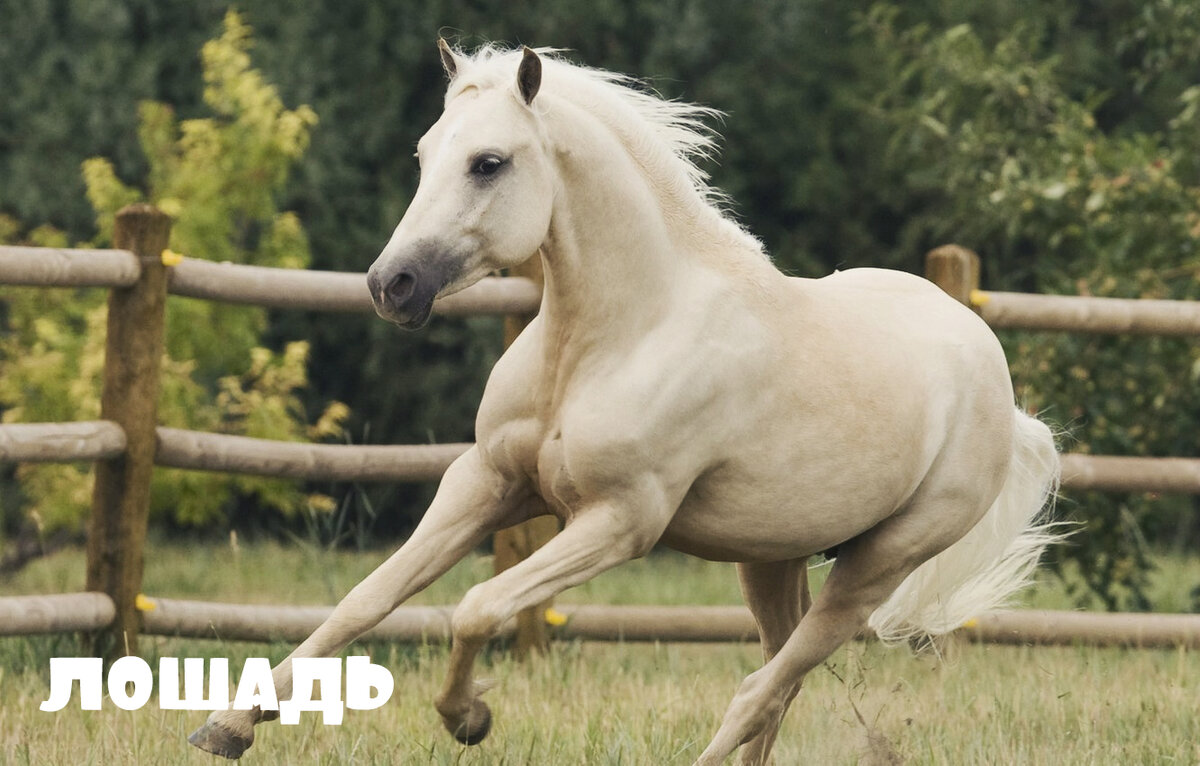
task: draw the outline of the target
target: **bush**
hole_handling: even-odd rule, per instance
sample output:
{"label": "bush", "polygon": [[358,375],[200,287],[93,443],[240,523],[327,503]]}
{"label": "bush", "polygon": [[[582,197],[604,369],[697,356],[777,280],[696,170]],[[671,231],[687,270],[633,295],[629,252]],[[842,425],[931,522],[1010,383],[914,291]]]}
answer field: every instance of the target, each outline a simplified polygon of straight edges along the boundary
{"label": "bush", "polygon": [[[222,35],[206,44],[202,52],[206,102],[215,116],[178,122],[167,105],[147,101],[140,108],[139,139],[150,168],[144,191],[121,182],[111,161],[96,157],[84,162],[83,175],[100,231],[92,246],[109,246],[115,212],[130,202],[148,199],[175,218],[169,247],[188,256],[276,267],[305,267],[309,260],[307,237],[295,214],[279,211],[276,202],[292,165],[302,156],[316,118],[310,108],[285,109],[276,91],[250,64],[251,33],[236,13],[227,14]],[[173,300],[168,311],[159,418],[163,425],[294,441],[339,436],[347,408],[332,402],[311,425],[299,398],[307,384],[308,343],[292,342],[276,353],[259,344],[266,325],[265,310],[189,300]],[[104,296],[96,290],[15,290],[7,302],[7,330],[0,339],[0,400],[6,421],[62,421],[98,418],[106,316]],[[159,469],[152,485],[152,515],[188,525],[202,525],[221,519],[235,496],[251,496],[264,506],[290,514],[310,506],[332,508],[330,498],[306,494],[293,481]],[[30,516],[42,527],[80,526],[90,502],[90,470],[76,465],[25,465],[19,470]],[[67,237],[45,226],[26,235],[29,243],[65,247]],[[18,228],[11,221],[5,228],[12,239]]]}

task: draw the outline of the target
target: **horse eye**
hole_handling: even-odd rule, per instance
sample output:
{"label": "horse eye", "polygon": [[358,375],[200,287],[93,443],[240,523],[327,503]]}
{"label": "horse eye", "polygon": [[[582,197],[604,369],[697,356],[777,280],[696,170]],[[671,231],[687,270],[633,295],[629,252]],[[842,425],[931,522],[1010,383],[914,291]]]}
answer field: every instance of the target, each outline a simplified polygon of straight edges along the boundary
{"label": "horse eye", "polygon": [[471,174],[482,177],[489,177],[495,174],[505,163],[506,161],[494,155],[485,155],[475,160],[471,168]]}

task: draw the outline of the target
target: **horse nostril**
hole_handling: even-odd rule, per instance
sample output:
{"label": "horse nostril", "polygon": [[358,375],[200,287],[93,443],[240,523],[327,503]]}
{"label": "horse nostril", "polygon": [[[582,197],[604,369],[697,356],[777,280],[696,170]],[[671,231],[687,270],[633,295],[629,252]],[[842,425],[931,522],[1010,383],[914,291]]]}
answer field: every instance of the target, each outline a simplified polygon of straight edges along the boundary
{"label": "horse nostril", "polygon": [[394,306],[402,305],[414,292],[416,281],[413,274],[406,272],[401,272],[388,283],[384,289],[384,293],[388,301]]}

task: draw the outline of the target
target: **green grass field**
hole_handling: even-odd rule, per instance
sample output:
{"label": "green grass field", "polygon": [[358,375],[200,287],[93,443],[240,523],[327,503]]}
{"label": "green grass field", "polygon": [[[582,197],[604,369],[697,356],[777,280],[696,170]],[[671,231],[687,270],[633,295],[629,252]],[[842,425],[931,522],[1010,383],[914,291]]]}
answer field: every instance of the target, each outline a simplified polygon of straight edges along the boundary
{"label": "green grass field", "polygon": [[[1188,651],[1009,647],[956,644],[943,660],[856,642],[839,650],[824,667],[812,673],[789,714],[776,749],[776,763],[891,764],[1200,764],[1200,654]],[[488,698],[496,717],[493,735],[477,748],[462,748],[443,732],[430,701],[446,669],[444,646],[367,645],[354,647],[392,670],[397,686],[389,703],[376,711],[348,711],[343,726],[323,726],[317,714],[307,714],[298,726],[263,724],[243,764],[688,764],[701,752],[740,679],[759,665],[758,647],[751,644],[611,644],[574,642],[557,644],[549,654],[521,664],[499,650],[485,656],[480,674],[499,682]],[[74,636],[0,639],[0,764],[208,764],[221,762],[186,745],[184,737],[206,717],[202,712],[158,710],[154,702],[132,713],[106,703],[104,710],[43,713],[37,708],[49,693],[49,657],[80,654]],[[185,545],[157,544],[147,551],[146,592],[152,595],[261,603],[332,603],[389,552],[348,553],[302,544]],[[654,554],[564,595],[565,602],[692,604],[741,603],[733,568],[670,554]],[[65,551],[28,567],[11,581],[0,582],[0,595],[81,590],[85,562],[81,551]],[[228,656],[235,673],[250,655],[282,659],[291,646],[147,638],[143,648],[153,666],[158,656]],[[1183,608],[1189,588],[1200,581],[1200,560],[1172,560],[1163,565],[1154,595],[1157,609]],[[411,603],[450,603],[491,571],[488,557],[474,555]],[[1032,591],[1029,601],[1039,607],[1067,607],[1060,587],[1048,582]]]}

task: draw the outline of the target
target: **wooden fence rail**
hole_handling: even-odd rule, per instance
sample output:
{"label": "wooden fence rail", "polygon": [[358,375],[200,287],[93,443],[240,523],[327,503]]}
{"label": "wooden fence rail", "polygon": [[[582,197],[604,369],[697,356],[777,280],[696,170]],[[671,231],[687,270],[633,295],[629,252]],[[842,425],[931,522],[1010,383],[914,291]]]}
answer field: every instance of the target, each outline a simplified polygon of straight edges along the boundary
{"label": "wooden fence rail", "polygon": [[77,287],[129,287],[137,282],[141,273],[141,267],[136,255],[126,250],[65,249],[11,246],[0,245],[0,284],[31,286]]}
{"label": "wooden fence rail", "polygon": [[1097,613],[1043,610],[1005,610],[987,613],[976,619],[973,626],[959,630],[972,640],[990,643],[1015,644],[1066,645],[1078,644],[1146,648],[1163,648],[1184,647],[1200,650],[1200,614],[1124,613]]}
{"label": "wooden fence rail", "polygon": [[[472,446],[468,443],[424,445],[350,445],[289,442],[157,427],[154,465],[184,469],[247,474],[316,481],[399,482],[438,480],[452,461]],[[1096,490],[1118,492],[1154,492],[1200,494],[1200,459],[1102,456],[1066,453],[1063,458],[1062,489],[1067,490]],[[126,439],[120,427],[111,421],[88,421],[72,423],[0,424],[0,462],[73,462],[113,458],[123,453]]]}
{"label": "wooden fence rail", "polygon": [[[275,308],[338,312],[374,313],[374,309],[366,284],[366,274],[262,267],[185,258],[172,268],[168,291],[175,295],[225,302]],[[458,293],[442,298],[435,302],[434,313],[447,316],[460,316],[482,314],[534,314],[540,304],[541,289],[528,279],[488,277]]]}
{"label": "wooden fence rail", "polygon": [[126,438],[124,430],[112,421],[80,421],[67,423],[0,424],[0,460],[7,462],[61,462],[92,461],[117,457],[126,451]]}
{"label": "wooden fence rail", "polygon": [[1062,456],[1062,488],[1068,490],[1095,490],[1117,492],[1154,492],[1200,494],[1200,458],[1161,458],[1102,456],[1077,454],[1067,454]]}
{"label": "wooden fence rail", "polygon": [[926,258],[926,276],[953,297],[976,310],[989,325],[996,329],[1018,329],[1105,334],[1145,334],[1175,336],[1200,336],[1200,302],[1192,301],[1106,298],[1086,296],[1052,295],[984,291],[980,289],[980,265],[978,256],[968,249],[955,245],[946,245],[929,252]]}
{"label": "wooden fence rail", "polygon": [[[451,463],[472,445],[456,443],[437,445],[347,445],[288,442],[160,427],[155,428],[156,449],[152,460],[156,466],[245,474],[314,481],[409,482],[438,480]],[[0,462],[74,462],[104,460],[122,456],[126,448],[125,431],[112,421],[86,421],[71,423],[0,424]]]}
{"label": "wooden fence rail", "polygon": [[[161,598],[145,600],[144,627],[146,634],[165,636],[245,641],[281,641],[298,642],[308,637],[334,610],[328,606],[283,606],[256,604],[232,604]],[[445,642],[449,640],[453,606],[402,606],[391,613],[374,628],[363,635],[360,640],[383,640]]]}
{"label": "wooden fence rail", "polygon": [[1073,296],[1064,296],[976,291],[971,295],[971,303],[990,326],[1000,329],[1054,330],[1101,334],[1134,334],[1168,336],[1200,336],[1200,302]]}
{"label": "wooden fence rail", "polygon": [[199,470],[249,474],[307,480],[352,481],[389,481],[394,482],[438,480],[453,461],[472,445],[467,444],[419,445],[339,445],[286,442],[158,427],[158,450],[155,461],[160,466]]}
{"label": "wooden fence rail", "polygon": [[[983,614],[955,633],[973,642],[1015,644],[1115,646],[1145,648],[1200,648],[1200,615],[1147,613],[1131,614],[1091,613],[1050,610],[999,610]],[[686,642],[735,642],[758,641],[758,632],[752,616],[744,606],[658,606],[558,605],[566,623],[548,630],[549,638],[560,640]],[[231,605],[206,602],[154,599],[155,608],[146,613],[146,629],[149,634],[232,640],[283,640],[293,642],[304,640],[332,611],[332,607],[265,607],[258,605]],[[362,640],[449,641],[452,606],[410,607],[397,608]],[[519,628],[515,617],[502,628],[500,637],[512,638]]]}
{"label": "wooden fence rail", "polygon": [[[287,269],[214,262],[184,257],[169,268],[167,292],[174,295],[269,308],[335,312],[373,313],[374,309],[366,286],[366,274],[297,269]],[[0,284],[30,286],[127,288],[139,282],[143,267],[137,256],[127,250],[56,249],[0,245]],[[533,315],[538,309],[542,289],[532,279],[488,277],[466,289],[435,301],[434,312],[447,317],[484,314],[507,315]]]}
{"label": "wooden fence rail", "polygon": [[111,625],[116,615],[113,599],[106,594],[95,592],[21,596],[0,598],[0,636],[15,636],[78,631],[99,631]]}
{"label": "wooden fence rail", "polygon": [[[999,610],[982,614],[955,634],[974,642],[1052,645],[1074,645],[1200,649],[1200,615],[1174,614],[1115,614],[1041,610]],[[639,606],[559,605],[566,622],[548,631],[548,637],[556,640],[702,642],[758,641],[757,629],[750,612],[743,606]],[[143,633],[150,635],[235,641],[302,641],[332,613],[333,607],[236,604],[162,598],[142,598]],[[0,598],[0,636],[32,635],[104,628],[116,614],[110,598],[101,592]],[[439,643],[450,642],[453,605],[441,606],[401,606],[360,639]],[[511,638],[518,632],[514,618],[501,628],[500,637]]]}

